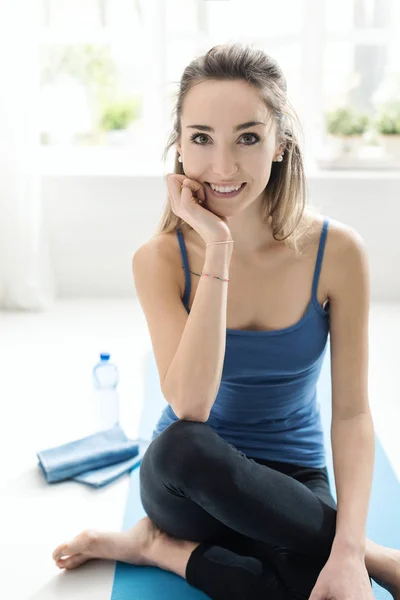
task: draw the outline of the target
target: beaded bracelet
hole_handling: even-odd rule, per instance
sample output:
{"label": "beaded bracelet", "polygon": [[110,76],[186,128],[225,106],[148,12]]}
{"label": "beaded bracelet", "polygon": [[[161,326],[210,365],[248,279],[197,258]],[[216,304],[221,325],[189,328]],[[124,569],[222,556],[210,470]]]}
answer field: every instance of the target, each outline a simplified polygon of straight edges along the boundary
{"label": "beaded bracelet", "polygon": [[[207,276],[218,279],[222,281],[229,282],[229,279],[223,278],[221,278],[217,276],[204,273],[200,274],[203,276]],[[226,240],[228,241],[223,241],[207,243],[206,246],[212,245],[213,244],[217,244],[232,243],[235,241],[233,240]]]}
{"label": "beaded bracelet", "polygon": [[[221,279],[223,281],[229,281],[229,279],[222,279],[216,276],[209,275],[204,273],[200,274],[199,274],[195,272],[191,271],[189,272],[197,276],[201,277],[203,275],[214,277],[218,279]],[[186,267],[182,266],[183,269]]]}

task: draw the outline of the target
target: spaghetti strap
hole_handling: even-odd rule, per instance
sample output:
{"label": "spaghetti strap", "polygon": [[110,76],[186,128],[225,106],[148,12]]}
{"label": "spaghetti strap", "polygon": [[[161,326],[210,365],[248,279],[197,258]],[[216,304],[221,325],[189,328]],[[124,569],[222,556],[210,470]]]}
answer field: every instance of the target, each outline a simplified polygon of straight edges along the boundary
{"label": "spaghetti strap", "polygon": [[320,238],[320,240],[318,252],[314,274],[312,290],[312,294],[315,299],[317,296],[317,292],[320,274],[324,252],[327,234],[329,219],[325,217]]}

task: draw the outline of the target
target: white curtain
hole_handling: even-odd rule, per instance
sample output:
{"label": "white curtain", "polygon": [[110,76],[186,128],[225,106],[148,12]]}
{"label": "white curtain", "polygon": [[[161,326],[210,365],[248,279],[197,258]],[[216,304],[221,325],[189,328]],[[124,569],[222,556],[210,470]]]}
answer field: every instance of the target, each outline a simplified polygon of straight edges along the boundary
{"label": "white curtain", "polygon": [[47,237],[43,223],[39,158],[40,131],[39,122],[39,98],[40,90],[38,44],[38,34],[40,22],[40,9],[39,0],[0,0],[0,291],[0,310],[44,311],[50,308],[54,301],[55,293]]}

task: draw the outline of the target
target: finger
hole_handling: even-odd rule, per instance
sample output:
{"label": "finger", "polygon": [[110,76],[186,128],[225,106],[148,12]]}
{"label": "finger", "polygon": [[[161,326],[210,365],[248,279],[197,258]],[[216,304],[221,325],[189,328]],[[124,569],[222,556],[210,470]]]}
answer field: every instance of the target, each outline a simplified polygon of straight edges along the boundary
{"label": "finger", "polygon": [[194,201],[196,202],[197,198],[193,196],[194,193],[191,188],[192,187],[186,186],[182,186],[181,195],[182,203],[187,205]]}
{"label": "finger", "polygon": [[181,175],[172,173],[167,175],[166,181],[169,192],[179,199],[180,197],[183,182],[188,179],[186,175]]}
{"label": "finger", "polygon": [[167,185],[169,181],[170,182],[173,182],[178,184],[181,186],[184,180],[187,179],[187,176],[174,173],[169,173],[171,174],[167,174],[166,179]]}
{"label": "finger", "polygon": [[171,194],[177,194],[179,198],[179,196],[181,185],[178,180],[174,176],[170,175],[167,179],[167,185],[168,189]]}
{"label": "finger", "polygon": [[202,184],[196,180],[186,179],[185,179],[182,185],[182,189],[184,187],[188,187],[192,192],[195,197],[202,202],[204,202],[205,198],[206,198],[204,188]]}
{"label": "finger", "polygon": [[167,182],[168,194],[168,198],[170,202],[172,208],[176,213],[177,206],[179,206],[181,194],[181,187],[180,183],[171,177]]}

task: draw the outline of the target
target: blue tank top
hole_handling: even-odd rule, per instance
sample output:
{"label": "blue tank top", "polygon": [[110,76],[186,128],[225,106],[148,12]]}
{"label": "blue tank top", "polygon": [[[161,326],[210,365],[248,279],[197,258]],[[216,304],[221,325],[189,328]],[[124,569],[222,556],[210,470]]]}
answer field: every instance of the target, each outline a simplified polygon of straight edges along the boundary
{"label": "blue tank top", "polygon": [[[329,331],[329,303],[323,309],[318,301],[317,292],[329,221],[325,218],[321,234],[312,287],[312,296],[305,314],[297,323],[287,328],[267,331],[226,329],[226,346],[221,383],[207,422],[223,439],[249,457],[313,467],[326,467],[324,437],[317,394],[317,383],[326,350]],[[177,231],[185,272],[186,286],[183,302],[188,313],[191,283],[187,254],[182,231]],[[169,403],[162,413],[152,435],[152,441],[167,427],[178,419]]]}

